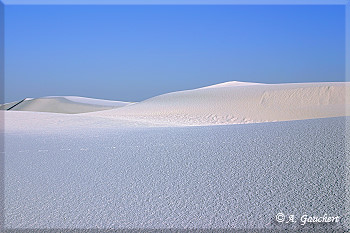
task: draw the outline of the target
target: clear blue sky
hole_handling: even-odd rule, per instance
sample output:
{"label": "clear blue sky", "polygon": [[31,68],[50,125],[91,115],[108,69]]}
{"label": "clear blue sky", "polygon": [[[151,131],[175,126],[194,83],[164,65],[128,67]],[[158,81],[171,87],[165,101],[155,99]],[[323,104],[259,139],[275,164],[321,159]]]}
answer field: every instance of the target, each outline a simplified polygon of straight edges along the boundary
{"label": "clear blue sky", "polygon": [[13,101],[28,97],[39,97],[53,95],[72,95],[115,100],[138,101],[168,92],[195,88],[232,80],[269,83],[345,81],[345,6],[245,6],[233,5],[215,6],[211,5],[157,6],[124,6],[120,5],[108,6],[25,6],[7,5],[5,9],[5,102]]}

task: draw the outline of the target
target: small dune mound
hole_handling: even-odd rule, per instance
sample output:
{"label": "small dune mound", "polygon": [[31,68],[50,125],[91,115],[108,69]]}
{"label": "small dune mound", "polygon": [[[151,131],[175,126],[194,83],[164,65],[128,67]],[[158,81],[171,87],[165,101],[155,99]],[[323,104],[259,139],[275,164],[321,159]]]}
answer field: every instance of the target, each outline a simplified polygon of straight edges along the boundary
{"label": "small dune mound", "polygon": [[0,106],[2,110],[25,111],[42,112],[65,113],[71,114],[80,113],[93,112],[97,111],[113,109],[125,106],[131,103],[128,102],[114,101],[94,99],[90,98],[70,96],[54,96],[50,97],[47,97],[31,99],[25,99],[18,102],[14,102]]}

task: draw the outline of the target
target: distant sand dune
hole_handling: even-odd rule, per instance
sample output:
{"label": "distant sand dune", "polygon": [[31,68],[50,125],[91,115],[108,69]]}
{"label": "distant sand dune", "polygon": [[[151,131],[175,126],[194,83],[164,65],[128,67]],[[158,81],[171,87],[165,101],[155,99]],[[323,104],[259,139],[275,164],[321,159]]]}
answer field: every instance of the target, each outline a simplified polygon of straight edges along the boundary
{"label": "distant sand dune", "polygon": [[[52,112],[57,113],[82,113],[82,116],[115,119],[113,120],[132,121],[148,125],[202,125],[235,124],[283,121],[346,116],[350,113],[346,113],[346,109],[350,109],[350,91],[350,83],[342,82],[267,84],[233,81],[201,88],[164,94],[136,103],[93,99],[84,97],[64,96],[56,96],[33,99],[27,99],[10,110],[17,111]],[[1,106],[4,110],[16,103],[16,102]]]}
{"label": "distant sand dune", "polygon": [[350,87],[349,83],[339,82],[317,83],[275,84],[265,84],[234,82],[225,83],[197,89],[170,93],[154,97],[144,101],[117,109],[110,110],[86,114],[90,116],[96,116],[110,118],[125,118],[140,121],[149,121],[153,122],[186,125],[236,124],[311,119],[344,116],[350,114],[346,114],[346,108],[350,101],[345,101],[350,99],[349,94],[346,90]]}
{"label": "distant sand dune", "polygon": [[[131,104],[128,102],[114,101],[94,99],[90,98],[70,96],[54,96],[50,97],[46,97],[33,99],[26,99],[21,103],[11,109],[11,110],[16,111],[27,111],[42,112],[65,113],[71,113],[69,114],[77,113],[81,113],[98,111],[112,109],[124,106]],[[13,102],[1,106],[1,109],[5,110],[17,103]]]}
{"label": "distant sand dune", "polygon": [[262,83],[244,82],[234,81],[229,81],[231,82],[226,82],[217,84],[204,87],[198,89],[216,88],[225,87],[230,87],[243,86],[260,85],[265,85]]}

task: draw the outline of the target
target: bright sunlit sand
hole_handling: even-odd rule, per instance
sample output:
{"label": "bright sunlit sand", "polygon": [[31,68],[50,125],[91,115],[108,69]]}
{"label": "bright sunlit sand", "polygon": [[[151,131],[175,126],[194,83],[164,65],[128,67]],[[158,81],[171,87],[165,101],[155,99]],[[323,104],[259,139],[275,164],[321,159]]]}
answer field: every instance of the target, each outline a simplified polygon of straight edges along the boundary
{"label": "bright sunlit sand", "polygon": [[295,1],[274,0],[275,4],[261,4],[257,1],[215,0],[176,1],[22,0],[3,0],[0,6],[0,29],[4,38],[0,44],[0,84],[3,88],[0,106],[0,160],[4,170],[0,174],[3,186],[0,190],[0,232],[155,232],[205,233],[210,232],[305,232],[309,233],[350,232],[350,99],[349,60],[345,59],[348,27],[344,0],[328,1],[318,4],[317,0]]}
{"label": "bright sunlit sand", "polygon": [[[346,135],[346,112],[349,83],[339,83],[258,84],[238,82],[230,82],[197,89],[170,93],[135,103],[99,100],[79,97],[49,97],[26,100],[5,113],[6,197],[6,225],[11,228],[132,228],[268,228],[273,229],[277,226],[274,217],[277,213],[312,213],[316,215],[346,215],[346,188],[342,180],[345,175],[345,159],[346,149],[343,145]],[[347,226],[344,220],[338,227]]]}
{"label": "bright sunlit sand", "polygon": [[116,108],[128,105],[128,102],[104,100],[72,96],[50,96],[52,97],[32,98],[27,98],[22,101],[18,101],[2,105],[0,109],[5,110],[9,109],[13,111],[25,111],[44,112],[67,113],[80,113],[97,111]]}
{"label": "bright sunlit sand", "polygon": [[[87,127],[94,127],[93,119],[100,121],[106,117],[108,124],[100,123],[106,127],[115,125],[117,121],[134,122],[130,125],[179,126],[220,125],[298,120],[345,116],[350,103],[349,90],[350,84],[343,82],[313,83],[269,84],[249,83],[233,81],[192,90],[174,92],[158,96],[136,103],[101,100],[79,97],[48,97],[25,100],[8,111],[11,115],[6,124],[9,128],[18,126],[16,117],[21,118],[20,122],[27,122],[20,127],[30,127],[52,119],[60,119],[60,125],[70,124],[68,119],[77,120],[89,119]],[[53,114],[14,113],[18,111],[65,113],[85,113],[70,116]],[[4,106],[9,107],[16,103],[12,103]],[[30,118],[35,116],[36,121]]]}
{"label": "bright sunlit sand", "polygon": [[306,83],[284,84],[262,84],[238,82],[228,82],[221,84],[192,90],[182,91],[161,95],[126,107],[105,111],[85,114],[91,116],[96,116],[110,118],[123,118],[162,123],[188,125],[237,124],[297,120],[332,117],[345,116],[346,98],[349,98],[349,92],[345,91],[350,88],[350,83]]}

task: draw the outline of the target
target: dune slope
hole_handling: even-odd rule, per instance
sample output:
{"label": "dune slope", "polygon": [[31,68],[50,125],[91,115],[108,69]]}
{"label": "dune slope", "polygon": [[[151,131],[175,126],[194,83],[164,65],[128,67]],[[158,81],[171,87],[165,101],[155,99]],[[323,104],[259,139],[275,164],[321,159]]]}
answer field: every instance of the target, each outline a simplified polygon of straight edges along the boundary
{"label": "dune slope", "polygon": [[111,118],[124,118],[142,121],[162,122],[166,122],[170,124],[193,125],[230,124],[245,123],[250,123],[297,120],[343,116],[347,115],[345,110],[350,101],[345,101],[350,99],[349,94],[346,90],[350,87],[349,83],[332,82],[324,83],[269,84],[255,84],[249,83],[245,85],[241,83],[232,82],[192,90],[182,91],[161,95],[135,104],[117,109],[110,110],[93,113],[87,113],[91,116],[95,116]]}
{"label": "dune slope", "polygon": [[[11,109],[11,110],[16,111],[26,111],[43,112],[66,113],[81,113],[98,111],[112,109],[124,106],[131,104],[128,102],[114,101],[94,99],[90,98],[70,96],[53,96],[51,97],[47,97],[31,99],[26,99],[21,103]],[[2,109],[9,109],[7,108],[15,104],[13,103],[2,105]]]}

